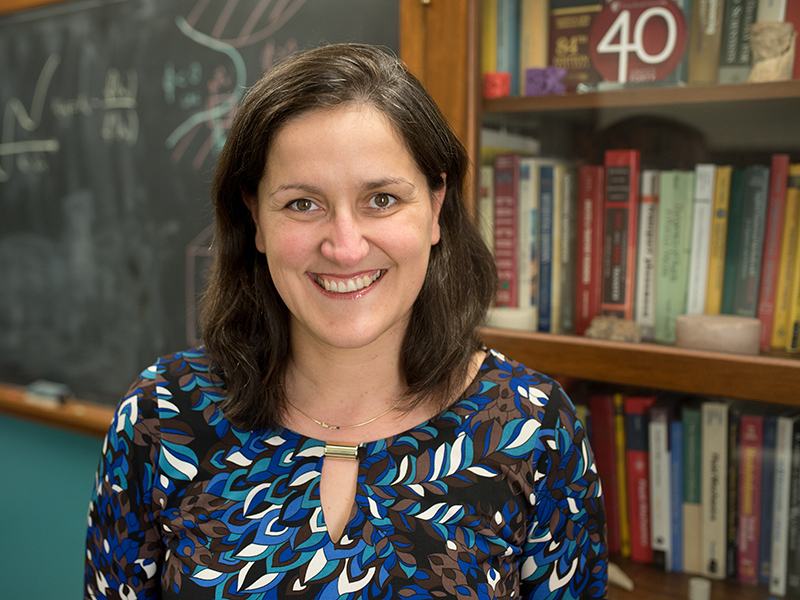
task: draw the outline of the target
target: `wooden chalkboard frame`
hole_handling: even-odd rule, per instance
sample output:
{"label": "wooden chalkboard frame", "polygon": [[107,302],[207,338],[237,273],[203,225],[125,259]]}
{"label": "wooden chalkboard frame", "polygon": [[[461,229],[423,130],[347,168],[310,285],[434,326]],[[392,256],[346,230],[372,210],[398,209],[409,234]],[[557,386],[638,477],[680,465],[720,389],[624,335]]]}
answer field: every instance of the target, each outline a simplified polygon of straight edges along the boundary
{"label": "wooden chalkboard frame", "polygon": [[0,14],[4,14],[33,8],[49,4],[53,4],[59,2],[69,1],[67,0],[5,0],[0,7]]}

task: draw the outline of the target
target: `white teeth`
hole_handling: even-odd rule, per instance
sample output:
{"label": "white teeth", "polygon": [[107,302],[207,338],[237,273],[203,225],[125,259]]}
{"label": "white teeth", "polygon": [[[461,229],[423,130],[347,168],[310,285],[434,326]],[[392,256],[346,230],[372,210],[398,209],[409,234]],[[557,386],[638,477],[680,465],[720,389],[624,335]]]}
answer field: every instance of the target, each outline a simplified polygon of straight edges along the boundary
{"label": "white teeth", "polygon": [[331,281],[319,277],[315,277],[315,281],[326,290],[333,293],[347,293],[357,291],[366,288],[376,281],[381,275],[381,271],[376,271],[373,275],[361,276],[343,281]]}

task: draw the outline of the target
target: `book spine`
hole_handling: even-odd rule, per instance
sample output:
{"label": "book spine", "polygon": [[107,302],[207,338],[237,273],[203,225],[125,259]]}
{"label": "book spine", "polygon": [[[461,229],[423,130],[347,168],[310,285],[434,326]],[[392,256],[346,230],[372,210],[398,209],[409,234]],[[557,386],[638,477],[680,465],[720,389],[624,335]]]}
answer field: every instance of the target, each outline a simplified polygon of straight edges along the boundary
{"label": "book spine", "polygon": [[761,165],[752,165],[746,168],[744,208],[740,238],[741,252],[737,273],[734,297],[733,314],[753,318],[757,316],[757,305],[759,293],[769,190],[769,168]]}
{"label": "book spine", "polygon": [[493,229],[494,217],[494,169],[492,165],[482,165],[480,171],[480,191],[478,212],[481,235],[488,248],[493,251],[494,245],[494,233]]}
{"label": "book spine", "polygon": [[598,474],[603,485],[603,493],[606,516],[608,551],[613,554],[621,551],[620,540],[617,461],[616,452],[615,421],[613,399],[611,395],[594,395],[589,398],[589,408],[592,424],[592,447],[594,451]]}
{"label": "book spine", "polygon": [[495,306],[515,308],[518,306],[518,247],[519,233],[518,228],[519,158],[516,154],[496,155],[494,165],[494,245],[495,257],[498,273],[498,286],[495,301]]}
{"label": "book spine", "polygon": [[717,83],[722,34],[722,15],[724,3],[716,0],[694,0],[689,37],[689,46],[687,50],[689,54],[689,84],[702,84]]}
{"label": "book spine", "polygon": [[755,20],[758,0],[730,0],[724,4],[724,11],[718,80],[720,84],[746,83],[751,69],[752,56],[750,48],[749,27]]}
{"label": "book spine", "polygon": [[788,523],[787,561],[787,596],[791,598],[800,598],[800,421],[795,420],[793,425],[792,440],[792,448]]}
{"label": "book spine", "polygon": [[709,248],[709,261],[705,313],[712,315],[721,314],[726,242],[732,166],[718,166],[716,172],[716,178],[714,192],[714,202],[711,227],[711,238]]}
{"label": "book spine", "polygon": [[[800,3],[795,0],[789,0],[787,3],[786,10],[785,21],[793,24],[795,32],[800,32]],[[794,62],[792,78],[795,79],[800,79],[800,57],[796,54]]]}
{"label": "book spine", "polygon": [[575,325],[575,290],[577,266],[576,261],[577,225],[577,176],[573,167],[569,166],[564,168],[562,176],[561,203],[560,281],[561,314],[559,330],[561,333],[570,334],[574,333]]}
{"label": "book spine", "polygon": [[777,279],[786,205],[786,195],[789,166],[789,156],[784,154],[777,154],[772,156],[765,228],[765,234],[763,242],[763,254],[761,266],[761,277],[757,308],[757,312],[761,325],[760,348],[765,351],[770,350],[775,308],[775,302],[777,290]]}
{"label": "book spine", "polygon": [[703,532],[702,554],[704,576],[714,579],[724,579],[726,575],[726,530],[727,462],[728,406],[725,402],[707,401],[702,404],[702,498]]}
{"label": "book spine", "polygon": [[524,95],[525,91],[526,71],[530,68],[547,68],[548,38],[548,17],[549,3],[545,0],[522,0],[520,14],[520,92]]}
{"label": "book spine", "polygon": [[511,96],[519,95],[520,84],[519,75],[519,0],[497,0],[497,71],[510,73],[511,79],[511,87],[510,92]]}
{"label": "book spine", "polygon": [[775,309],[771,342],[771,347],[785,349],[788,337],[788,332],[790,305],[790,295],[792,280],[793,266],[798,254],[797,247],[800,234],[800,164],[790,165],[787,185],[785,214],[777,279]]}
{"label": "book spine", "polygon": [[759,0],[758,6],[757,19],[758,22],[784,22],[786,15],[787,0]]}
{"label": "book spine", "polygon": [[772,544],[773,505],[772,498],[775,480],[775,456],[777,432],[777,417],[768,415],[764,417],[763,434],[762,467],[761,487],[762,493],[759,551],[759,585],[770,585],[770,571]]}
{"label": "book spine", "polygon": [[636,562],[653,563],[653,553],[650,541],[650,514],[648,436],[648,411],[656,399],[653,397],[625,397],[625,419],[627,450],[626,455],[628,482],[628,499],[631,534],[631,559]]}
{"label": "book spine", "polygon": [[561,295],[562,265],[561,253],[562,249],[563,217],[562,205],[563,201],[563,182],[564,164],[555,164],[553,170],[553,197],[551,243],[551,279],[550,290],[551,294],[550,303],[550,333],[559,334],[563,332],[560,330],[562,314],[562,299]]}
{"label": "book spine", "polygon": [[576,254],[579,265],[577,274],[575,324],[575,334],[583,335],[594,317],[601,314],[600,304],[602,287],[603,239],[604,167],[600,166],[580,166],[578,173],[578,192],[577,221],[579,230],[576,242],[577,246]]}
{"label": "book spine", "polygon": [[775,457],[775,481],[773,491],[772,541],[769,592],[779,596],[785,596],[787,588],[787,566],[788,528],[792,458],[793,419],[785,416],[778,416]]}
{"label": "book spine", "polygon": [[538,331],[550,333],[552,325],[552,308],[551,301],[552,297],[553,241],[553,229],[554,195],[553,191],[554,165],[542,165],[539,170],[539,198],[540,208],[539,239],[540,248],[539,257],[539,294],[538,317]]}
{"label": "book spine", "polygon": [[683,487],[683,540],[684,572],[691,574],[703,574],[702,542],[703,528],[702,494],[702,417],[700,409],[685,406],[682,411],[682,421],[684,430],[683,445],[684,452]]}
{"label": "book spine", "polygon": [[670,512],[671,552],[672,558],[671,562],[672,572],[683,572],[683,548],[684,544],[683,535],[683,422],[675,417],[670,423],[669,443],[670,451]]}
{"label": "book spine", "polygon": [[618,487],[620,538],[620,555],[626,558],[631,557],[631,522],[628,498],[627,447],[625,413],[624,409],[625,397],[620,393],[615,393],[613,397],[614,405]]}
{"label": "book spine", "polygon": [[742,227],[744,207],[745,177],[744,170],[735,169],[732,174],[728,218],[728,229],[726,243],[723,286],[721,310],[722,314],[732,314],[734,309],[734,301],[740,257],[740,239]]}
{"label": "book spine", "polygon": [[634,291],[639,198],[640,154],[638,150],[610,150],[605,153],[606,180],[603,291],[602,310],[604,314],[628,320],[633,320]]}
{"label": "book spine", "polygon": [[519,158],[519,194],[518,225],[519,235],[518,262],[518,304],[519,308],[528,307],[535,313],[538,309],[538,282],[537,278],[538,270],[538,234],[536,221],[538,206],[537,173],[538,169],[537,158]]}
{"label": "book spine", "polygon": [[[793,353],[800,352],[800,222],[798,222],[798,238],[795,249],[794,256],[794,263],[791,270],[791,282],[789,296],[789,314],[787,324],[787,331],[786,350]],[[800,188],[800,166],[796,167],[793,165],[790,173],[792,189]]]}
{"label": "book spine", "polygon": [[655,336],[655,304],[656,264],[658,221],[658,210],[659,172],[655,170],[643,170],[641,180],[641,199],[639,211],[639,233],[637,255],[635,314],[635,321],[641,326],[641,335],[643,340],[653,340]]}
{"label": "book spine", "polygon": [[727,521],[726,530],[727,537],[726,542],[726,569],[725,578],[731,581],[737,581],[738,565],[738,513],[739,509],[738,494],[739,468],[739,428],[741,415],[739,410],[729,409],[728,415],[727,452],[727,466],[726,517]]}
{"label": "book spine", "polygon": [[674,343],[677,316],[685,313],[689,272],[689,261],[691,244],[694,173],[689,171],[666,171],[661,173],[659,200],[660,205],[657,264],[656,324],[655,339],[660,342]]}
{"label": "book spine", "polygon": [[492,73],[497,72],[497,0],[482,0],[481,33],[482,33],[481,44],[481,61],[483,73]]}
{"label": "book spine", "polygon": [[760,563],[759,552],[761,509],[761,497],[760,484],[762,476],[763,416],[757,415],[742,415],[740,426],[739,460],[740,464],[739,493],[739,507],[738,524],[739,532],[737,574],[738,582],[746,584],[758,584]]}
{"label": "book spine", "polygon": [[714,188],[716,172],[716,166],[712,164],[698,164],[695,169],[695,185],[693,211],[692,234],[686,314],[703,314],[705,310],[710,250],[710,243],[712,212],[712,205],[714,198]]}
{"label": "book spine", "polygon": [[671,532],[671,502],[670,475],[669,412],[668,407],[654,407],[650,411],[650,418],[648,426],[649,441],[650,509],[650,523],[651,529],[650,536],[653,562],[656,567],[668,572],[672,571]]}
{"label": "book spine", "polygon": [[603,2],[587,1],[582,4],[569,0],[551,0],[548,39],[548,64],[565,70],[564,82],[567,92],[574,92],[580,87],[593,88],[601,79],[590,58],[589,35],[594,18],[603,9]]}

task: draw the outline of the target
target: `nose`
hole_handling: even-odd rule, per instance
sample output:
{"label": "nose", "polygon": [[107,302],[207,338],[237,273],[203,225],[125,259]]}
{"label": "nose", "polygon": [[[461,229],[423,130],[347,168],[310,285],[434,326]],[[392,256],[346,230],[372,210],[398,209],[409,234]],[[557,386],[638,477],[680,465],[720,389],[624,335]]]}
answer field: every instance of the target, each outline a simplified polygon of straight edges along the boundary
{"label": "nose", "polygon": [[342,266],[357,266],[369,251],[369,243],[364,236],[363,226],[356,217],[347,211],[337,212],[329,222],[328,228],[321,248],[322,254],[328,259]]}

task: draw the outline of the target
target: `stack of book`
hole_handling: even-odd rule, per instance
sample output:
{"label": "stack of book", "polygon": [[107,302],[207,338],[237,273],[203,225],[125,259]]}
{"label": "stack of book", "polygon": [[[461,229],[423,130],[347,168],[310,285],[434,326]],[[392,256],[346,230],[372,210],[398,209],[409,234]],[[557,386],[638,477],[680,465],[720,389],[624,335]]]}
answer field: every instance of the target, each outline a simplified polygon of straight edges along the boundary
{"label": "stack of book", "polygon": [[542,332],[583,334],[595,316],[612,315],[639,323],[643,340],[674,343],[677,318],[684,314],[727,314],[756,318],[761,321],[761,349],[800,350],[800,164],[790,164],[789,155],[773,154],[771,164],[734,168],[727,165],[699,164],[692,170],[641,170],[638,150],[610,150],[605,153],[605,164],[577,166],[571,162],[516,153],[499,153],[482,170],[480,207],[487,237],[495,252],[499,274],[498,290],[489,325]]}
{"label": "stack of book", "polygon": [[800,590],[800,413],[783,407],[723,399],[613,393],[590,395],[585,416],[605,497],[609,550],[636,561],[654,564],[665,570],[695,574],[747,584],[765,584],[774,596],[798,597]]}

